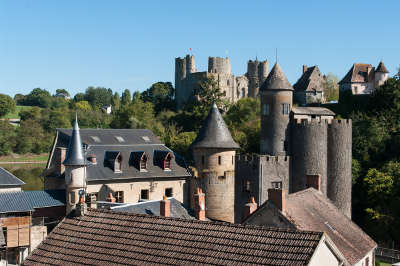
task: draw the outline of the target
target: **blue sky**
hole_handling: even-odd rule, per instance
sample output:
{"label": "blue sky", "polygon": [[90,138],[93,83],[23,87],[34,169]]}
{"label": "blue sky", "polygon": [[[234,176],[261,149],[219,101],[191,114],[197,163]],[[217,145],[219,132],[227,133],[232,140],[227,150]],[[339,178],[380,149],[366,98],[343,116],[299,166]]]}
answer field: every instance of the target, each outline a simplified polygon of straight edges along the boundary
{"label": "blue sky", "polygon": [[90,0],[64,1],[44,0],[30,1],[0,0],[0,92],[12,95],[19,93],[27,94],[35,87],[46,88],[53,94],[57,88],[65,88],[72,94],[83,91],[89,86],[103,86],[121,92],[126,88],[141,91],[158,81],[174,81],[174,58],[184,56],[192,47],[198,71],[206,71],[208,56],[230,56],[234,75],[245,74],[248,59],[268,59],[272,65],[275,61],[275,48],[278,48],[278,61],[292,84],[300,77],[302,64],[318,65],[323,73],[331,72],[342,78],[354,62],[365,62],[376,66],[382,58],[392,76],[400,65],[400,0],[389,1],[256,1],[140,1],[116,0],[110,1]]}

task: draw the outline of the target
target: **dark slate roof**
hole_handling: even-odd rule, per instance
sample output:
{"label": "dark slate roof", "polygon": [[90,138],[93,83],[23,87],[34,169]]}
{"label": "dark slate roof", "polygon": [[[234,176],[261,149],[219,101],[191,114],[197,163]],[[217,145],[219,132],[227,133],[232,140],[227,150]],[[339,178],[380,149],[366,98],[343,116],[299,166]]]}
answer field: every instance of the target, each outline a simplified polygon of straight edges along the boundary
{"label": "dark slate roof", "polygon": [[[352,82],[362,83],[374,80],[374,67],[370,64],[355,63],[349,71],[345,76],[339,83],[339,84],[348,83],[354,83]],[[368,69],[372,69],[368,76]]]}
{"label": "dark slate roof", "polygon": [[[309,188],[305,190],[287,195],[285,218],[289,220],[298,230],[306,230],[317,231],[326,233],[348,262],[353,265],[359,261],[378,245],[366,233],[347,217],[325,196],[319,191],[313,188]],[[254,219],[268,209],[267,207],[269,200],[256,210],[250,217],[246,219],[246,223],[252,224],[251,220]]]}
{"label": "dark slate roof", "polygon": [[9,172],[5,169],[1,167],[0,168],[0,186],[21,186],[25,184],[25,182],[24,182]]}
{"label": "dark slate roof", "polygon": [[378,66],[376,70],[374,71],[376,72],[389,73],[389,72],[382,61],[381,61]]}
{"label": "dark slate roof", "polygon": [[[190,176],[186,163],[183,157],[175,153],[164,145],[158,139],[150,130],[144,129],[80,129],[83,144],[88,145],[86,152],[89,156],[96,155],[97,164],[89,164],[86,170],[86,177],[88,181],[121,179],[162,177],[171,178],[185,178]],[[58,129],[58,135],[55,146],[60,147],[65,147],[68,142],[71,135],[71,130]],[[139,160],[138,153],[143,153],[145,152],[147,156],[147,171],[140,171],[138,160]],[[171,166],[171,170],[164,171],[161,161],[164,155],[169,153],[172,155]],[[122,155],[121,172],[114,172],[113,161],[118,154]],[[124,141],[122,143],[117,140],[116,136],[122,137]],[[101,142],[95,142],[91,136],[97,137]],[[47,165],[53,165],[52,162]]]}
{"label": "dark slate roof", "polygon": [[85,216],[64,219],[31,254],[24,262],[24,265],[51,264],[59,265],[63,264],[74,265],[117,265],[149,265],[153,264],[174,265],[193,265],[197,264],[220,265],[306,265],[311,258],[323,237],[323,233],[246,226],[215,222],[208,222],[144,215],[135,215],[102,210],[91,209]]}
{"label": "dark slate roof", "polygon": [[327,108],[319,107],[294,107],[293,106],[292,111],[294,114],[303,115],[317,115],[334,116],[335,114],[335,113]]}
{"label": "dark slate roof", "polygon": [[34,211],[35,208],[41,208],[57,206],[65,206],[65,190],[47,190],[45,191],[26,191],[8,192],[0,193],[0,213],[21,212]]}
{"label": "dark slate roof", "polygon": [[[160,216],[160,200],[156,200],[154,201],[149,201],[136,203],[132,204],[128,204],[121,206],[111,207],[111,210],[117,212],[124,212],[134,214],[145,214],[157,216]],[[171,217],[177,218],[188,219],[195,219],[193,212],[184,206],[185,205],[174,198],[167,198],[170,202],[170,213]]]}
{"label": "dark slate roof", "polygon": [[236,149],[240,147],[233,139],[230,133],[228,128],[225,123],[215,103],[214,103],[209,112],[208,116],[203,122],[202,128],[200,129],[199,133],[194,141],[191,145],[191,148],[219,148]]}
{"label": "dark slate roof", "polygon": [[72,136],[70,139],[66,156],[66,158],[63,163],[65,165],[83,165],[87,164],[83,152],[82,145],[77,118],[76,116],[74,127],[72,132]]}
{"label": "dark slate roof", "polygon": [[307,69],[293,86],[294,90],[297,91],[312,91],[314,90],[319,91],[323,91],[323,78],[318,67],[316,66],[311,66],[313,67],[308,67]]}
{"label": "dark slate roof", "polygon": [[268,76],[260,88],[261,91],[268,90],[293,90],[293,89],[282,70],[278,63],[275,63],[275,64]]}

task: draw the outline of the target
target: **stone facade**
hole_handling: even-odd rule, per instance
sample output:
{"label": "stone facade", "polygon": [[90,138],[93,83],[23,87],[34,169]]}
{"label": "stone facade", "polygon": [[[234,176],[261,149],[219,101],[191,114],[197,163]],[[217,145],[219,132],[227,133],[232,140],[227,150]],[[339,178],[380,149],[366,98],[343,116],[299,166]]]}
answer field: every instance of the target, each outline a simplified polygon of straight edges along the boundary
{"label": "stone facade", "polygon": [[187,55],[183,58],[175,58],[175,97],[178,109],[181,109],[183,105],[193,97],[193,92],[198,86],[199,82],[206,78],[213,77],[217,82],[222,92],[225,93],[225,97],[232,102],[235,102],[244,97],[256,97],[258,94],[259,87],[266,78],[268,74],[268,61],[249,61],[247,73],[240,76],[236,76],[232,74],[230,62],[230,58],[212,57],[208,57],[208,70],[203,72],[197,72],[195,64],[195,59],[193,55]]}

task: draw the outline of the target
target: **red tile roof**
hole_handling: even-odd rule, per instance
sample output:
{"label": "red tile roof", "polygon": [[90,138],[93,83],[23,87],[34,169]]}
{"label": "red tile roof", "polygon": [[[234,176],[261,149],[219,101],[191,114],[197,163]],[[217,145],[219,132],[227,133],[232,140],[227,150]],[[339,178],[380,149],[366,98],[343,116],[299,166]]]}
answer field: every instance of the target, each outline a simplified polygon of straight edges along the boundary
{"label": "red tile roof", "polygon": [[250,226],[246,226],[217,222],[205,222],[153,216],[116,213],[111,211],[90,209],[85,217],[65,218],[25,261],[23,265],[64,264],[72,265],[139,264],[187,264],[237,265],[254,264],[285,265],[306,265],[310,259],[323,236],[322,233]]}
{"label": "red tile roof", "polygon": [[[346,83],[351,83],[355,82],[360,83],[369,82],[374,80],[374,67],[370,64],[355,63],[349,71],[345,76],[339,83],[339,84]],[[368,73],[368,69],[372,69],[369,71]]]}

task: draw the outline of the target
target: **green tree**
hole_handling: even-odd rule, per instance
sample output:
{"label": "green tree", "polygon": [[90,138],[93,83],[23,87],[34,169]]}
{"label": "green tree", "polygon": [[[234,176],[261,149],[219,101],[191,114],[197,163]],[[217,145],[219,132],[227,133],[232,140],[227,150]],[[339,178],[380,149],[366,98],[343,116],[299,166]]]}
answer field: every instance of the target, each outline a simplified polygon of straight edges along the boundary
{"label": "green tree", "polygon": [[56,92],[56,94],[64,94],[64,95],[69,97],[70,96],[69,92],[65,89],[57,89]]}
{"label": "green tree", "polygon": [[339,100],[339,92],[338,77],[332,73],[328,73],[323,83],[323,89],[325,98],[327,102],[331,101],[335,101]]}
{"label": "green tree", "polygon": [[14,112],[15,110],[16,105],[14,100],[9,96],[4,94],[0,94],[0,117],[4,116],[9,113]]}
{"label": "green tree", "polygon": [[11,125],[6,121],[4,121],[0,120],[0,155],[7,155],[11,153],[15,145],[16,139],[16,135],[14,127]]}
{"label": "green tree", "polygon": [[78,102],[86,100],[85,99],[85,94],[83,93],[78,93],[74,96],[73,100],[74,102]]}
{"label": "green tree", "polygon": [[121,105],[125,106],[126,105],[130,104],[132,101],[131,94],[129,90],[130,89],[125,89],[123,93],[122,92],[121,101]]}
{"label": "green tree", "polygon": [[157,115],[159,113],[163,110],[175,110],[175,105],[174,96],[175,92],[171,82],[158,82],[153,84],[150,88],[142,92],[141,96],[144,101],[147,102],[152,102],[155,108],[155,111]]}
{"label": "green tree", "polygon": [[50,107],[52,103],[53,99],[48,91],[43,89],[37,88],[35,88],[26,96],[25,105],[42,107],[45,108]]}
{"label": "green tree", "polygon": [[50,151],[49,150],[52,142],[52,138],[50,134],[46,134],[46,133],[38,122],[34,120],[27,120],[21,121],[21,125],[17,130],[17,135],[15,148],[15,152],[22,154],[29,153],[37,153],[37,154]]}
{"label": "green tree", "polygon": [[39,122],[41,118],[41,108],[35,106],[31,108],[26,110],[21,110],[19,114],[21,121],[30,120],[34,120]]}
{"label": "green tree", "polygon": [[115,92],[112,99],[112,103],[111,103],[113,108],[113,112],[114,112],[119,109],[121,104],[120,97],[118,93],[119,92]]}
{"label": "green tree", "polygon": [[89,102],[93,108],[101,109],[104,106],[109,105],[111,104],[112,94],[112,90],[104,88],[105,87],[89,87],[86,89],[85,96],[85,100]]}
{"label": "green tree", "polygon": [[75,108],[79,110],[85,111],[89,111],[92,110],[91,106],[88,101],[80,101],[76,103],[75,104]]}

